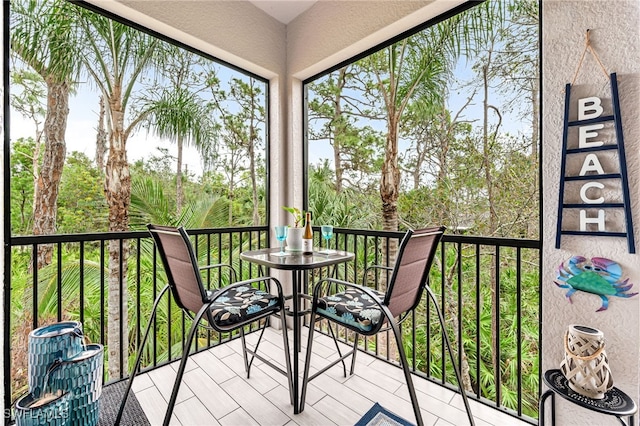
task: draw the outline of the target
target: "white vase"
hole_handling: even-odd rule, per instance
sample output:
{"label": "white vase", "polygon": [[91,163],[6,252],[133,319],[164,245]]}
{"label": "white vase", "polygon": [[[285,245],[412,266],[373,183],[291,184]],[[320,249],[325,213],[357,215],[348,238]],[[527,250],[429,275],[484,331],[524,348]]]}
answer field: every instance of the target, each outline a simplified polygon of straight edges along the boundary
{"label": "white vase", "polygon": [[584,325],[570,325],[565,335],[565,354],[560,366],[563,373],[567,379],[570,387],[576,392],[584,396],[594,399],[602,399],[605,392],[613,387],[613,381],[605,349],[604,335],[602,331]]}
{"label": "white vase", "polygon": [[304,232],[304,228],[289,228],[288,231],[286,240],[287,246],[287,250],[292,251],[302,251],[302,237]]}

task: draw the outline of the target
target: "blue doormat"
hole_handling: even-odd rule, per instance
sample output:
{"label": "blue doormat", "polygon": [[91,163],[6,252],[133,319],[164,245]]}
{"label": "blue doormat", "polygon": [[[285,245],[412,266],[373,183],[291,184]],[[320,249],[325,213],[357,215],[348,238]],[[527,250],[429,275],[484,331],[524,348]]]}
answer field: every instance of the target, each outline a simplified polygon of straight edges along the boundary
{"label": "blue doormat", "polygon": [[389,411],[376,402],[373,407],[354,425],[357,426],[413,426],[413,424],[399,416]]}

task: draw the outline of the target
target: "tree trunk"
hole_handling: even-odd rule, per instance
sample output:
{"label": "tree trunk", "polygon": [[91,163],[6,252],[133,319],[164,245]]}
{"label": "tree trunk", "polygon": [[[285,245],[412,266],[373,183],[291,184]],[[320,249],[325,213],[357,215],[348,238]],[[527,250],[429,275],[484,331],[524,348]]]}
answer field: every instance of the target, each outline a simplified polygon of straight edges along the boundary
{"label": "tree trunk", "polygon": [[[36,137],[32,161],[33,183],[34,190],[32,197],[31,216],[31,220],[33,223],[33,218],[35,215],[34,207],[36,203],[36,199],[38,183],[40,172],[40,158],[42,146],[41,137],[41,133]],[[26,208],[22,208],[22,221],[23,225],[26,225]],[[32,261],[29,267],[29,273],[33,272],[33,266]],[[23,202],[23,207],[26,202],[26,196]],[[26,226],[25,227],[22,229],[26,229]]]}
{"label": "tree trunk", "polygon": [[182,209],[184,198],[182,180],[182,171],[183,149],[183,137],[180,135],[178,135],[177,140],[177,160],[176,183],[176,207],[177,217],[179,217],[182,211]]}
{"label": "tree trunk", "polygon": [[[467,354],[464,348],[464,341],[462,336],[458,335],[459,326],[458,319],[458,302],[455,297],[445,297],[446,302],[444,307],[443,305],[443,315],[445,319],[451,322],[450,330],[453,330],[454,334],[456,337],[455,341],[451,341],[452,346],[460,347],[461,351],[461,361],[460,370],[462,382],[465,391],[475,392],[472,386],[470,371]],[[459,267],[461,267],[457,261],[449,270],[446,277],[446,284],[448,294],[453,294],[453,277]],[[463,342],[459,346],[455,344],[458,342]],[[478,395],[480,389],[478,385]],[[447,334],[450,336],[453,334]],[[442,344],[444,345],[444,339]]]}
{"label": "tree trunk", "polygon": [[[234,184],[235,175],[234,173],[234,169],[232,166],[231,170],[228,188],[228,197],[229,201],[228,216],[228,223],[230,226],[233,222],[233,209],[234,193],[235,189]],[[236,154],[232,154],[232,158],[233,156]],[[233,159],[232,162],[233,165]]]}
{"label": "tree trunk", "polygon": [[104,172],[105,162],[105,156],[107,148],[107,133],[105,129],[105,112],[104,97],[101,96],[99,103],[100,108],[98,122],[96,138],[96,165],[98,169],[101,173]]}
{"label": "tree trunk", "polygon": [[[34,190],[33,225],[33,235],[40,235],[54,234],[56,230],[57,208],[57,201],[66,152],[65,134],[69,109],[68,105],[69,97],[69,84],[65,82],[57,82],[50,77],[45,79],[47,86],[47,116],[44,124],[45,148],[42,164]],[[30,269],[35,268],[39,269],[51,263],[53,249],[53,245],[40,245],[37,254],[37,265],[31,265]]]}
{"label": "tree trunk", "polygon": [[531,144],[532,160],[537,163],[538,152],[539,132],[539,101],[538,97],[539,91],[539,80],[536,73],[536,78],[533,79],[533,86],[531,89],[532,113],[532,139]]}
{"label": "tree trunk", "polygon": [[252,195],[253,207],[252,216],[254,225],[260,225],[260,218],[258,206],[258,195],[256,171],[255,150],[255,146],[254,144],[257,139],[257,135],[256,126],[254,122],[256,106],[255,101],[254,80],[251,78],[250,107],[249,109],[251,116],[249,131],[249,136],[248,151],[250,163],[250,176],[252,188]]}
{"label": "tree trunk", "polygon": [[382,202],[383,229],[390,231],[398,231],[398,226],[397,203],[399,193],[400,175],[398,164],[397,125],[397,118],[392,117],[388,126],[388,134],[386,139],[385,156],[382,167],[380,189],[380,194]]}
{"label": "tree trunk", "polygon": [[[127,332],[128,328],[127,295],[127,269],[128,245],[126,241],[122,244],[121,250],[119,241],[113,239],[109,244],[108,309],[108,370],[110,379],[116,379],[120,377],[122,368],[126,368],[128,356],[128,343]],[[106,164],[105,177],[105,188],[107,203],[109,210],[109,232],[127,231],[129,227],[129,218],[128,213],[131,196],[131,181],[126,149],[126,135],[124,131],[124,115],[120,97],[117,93],[109,100],[110,114],[112,121],[112,131],[110,135],[109,157]],[[124,361],[124,365],[120,365],[120,355]],[[120,333],[121,327],[124,333],[123,337]]]}
{"label": "tree trunk", "polygon": [[[389,117],[388,132],[385,149],[385,156],[382,168],[380,188],[380,192],[382,203],[383,230],[398,231],[398,221],[397,202],[398,198],[400,173],[398,165],[397,133],[397,118],[390,114]],[[389,265],[393,265],[397,254],[398,244],[395,239],[387,241],[383,238],[383,256],[387,255],[389,259]],[[377,342],[378,346],[384,348],[389,338],[388,333],[379,333]],[[386,356],[392,360],[396,360],[397,356],[397,348],[393,345],[389,345],[389,352]],[[386,274],[383,274],[386,282]]]}
{"label": "tree trunk", "polygon": [[339,195],[342,191],[343,184],[342,186],[344,170],[341,159],[342,147],[342,139],[345,134],[346,127],[343,121],[341,103],[342,95],[342,91],[346,82],[346,68],[341,68],[339,71],[336,93],[333,100],[334,106],[333,126],[334,138],[334,164],[336,179],[335,183],[336,187],[336,191]]}
{"label": "tree trunk", "polygon": [[[252,210],[253,224],[256,225],[260,225],[260,219],[258,205],[258,199],[257,180],[255,166],[256,168],[254,143],[250,143],[249,146],[250,170],[250,175],[252,187],[252,191],[253,211]],[[255,134],[253,123],[249,134]]]}
{"label": "tree trunk", "polygon": [[[494,202],[491,166],[489,159],[490,152],[488,128],[488,114],[489,106],[488,99],[489,93],[488,72],[490,60],[482,67],[483,87],[484,92],[483,105],[483,165],[487,190],[487,194],[489,206],[489,235],[493,237],[497,229],[497,223]],[[495,262],[491,263],[490,279],[492,303],[491,310],[492,349],[496,349],[497,345],[498,306],[497,281]],[[500,359],[495,350],[491,350],[492,361],[495,371],[499,371],[500,367]]]}

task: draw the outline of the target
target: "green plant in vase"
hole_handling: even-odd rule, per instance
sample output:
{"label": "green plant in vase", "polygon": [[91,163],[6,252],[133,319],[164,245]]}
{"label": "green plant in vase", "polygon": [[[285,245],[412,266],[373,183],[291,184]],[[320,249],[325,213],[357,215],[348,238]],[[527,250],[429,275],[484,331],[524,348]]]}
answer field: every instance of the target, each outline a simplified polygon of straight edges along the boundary
{"label": "green plant in vase", "polygon": [[288,212],[292,214],[294,218],[294,227],[296,228],[300,228],[304,226],[304,222],[305,212],[295,207],[294,207],[283,206],[283,209]]}
{"label": "green plant in vase", "polygon": [[298,251],[302,251],[302,237],[304,230],[304,225],[305,211],[299,209],[295,207],[283,206],[284,210],[292,214],[294,220],[294,224],[292,228],[289,228],[287,238],[287,250],[296,252]]}

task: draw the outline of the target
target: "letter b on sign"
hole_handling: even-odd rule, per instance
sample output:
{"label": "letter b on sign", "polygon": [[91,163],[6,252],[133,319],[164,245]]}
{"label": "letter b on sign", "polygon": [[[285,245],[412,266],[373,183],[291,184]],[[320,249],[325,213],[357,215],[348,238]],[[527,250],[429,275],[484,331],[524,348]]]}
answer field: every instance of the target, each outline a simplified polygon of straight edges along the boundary
{"label": "letter b on sign", "polygon": [[581,120],[596,118],[602,115],[603,109],[600,98],[596,97],[586,97],[578,100],[578,119]]}

